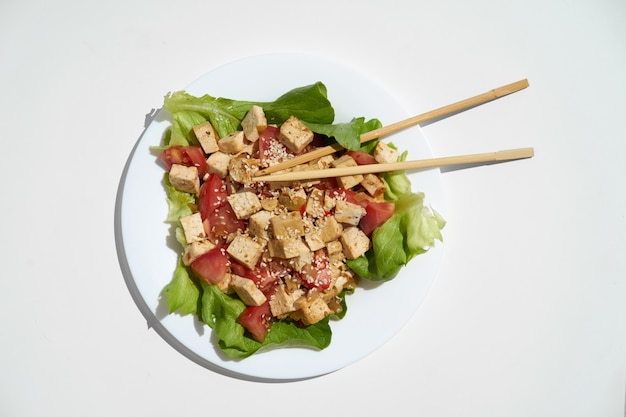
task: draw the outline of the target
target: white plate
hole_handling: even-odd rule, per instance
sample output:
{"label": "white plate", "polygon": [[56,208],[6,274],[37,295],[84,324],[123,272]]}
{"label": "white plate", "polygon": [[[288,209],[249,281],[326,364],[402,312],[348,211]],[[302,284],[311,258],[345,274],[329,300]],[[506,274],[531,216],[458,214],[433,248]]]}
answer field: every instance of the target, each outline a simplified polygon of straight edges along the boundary
{"label": "white plate", "polygon": [[[441,244],[411,261],[394,280],[378,285],[366,282],[347,298],[348,312],[342,321],[331,322],[333,338],[329,347],[321,351],[303,348],[288,348],[259,353],[243,360],[230,360],[220,353],[212,336],[211,329],[189,316],[169,315],[159,297],[161,290],[170,280],[177,261],[176,247],[165,220],[167,213],[165,192],[161,182],[164,171],[148,147],[160,144],[163,132],[169,125],[166,112],[159,111],[144,132],[131,153],[121,180],[116,203],[116,240],[121,267],[130,292],[151,327],[165,340],[188,358],[212,370],[238,378],[265,381],[283,381],[311,378],[335,371],[355,362],[379,348],[394,336],[414,314],[422,302],[438,270],[442,256]],[[354,117],[377,118],[386,125],[411,116],[382,86],[350,68],[316,57],[294,54],[281,54],[251,57],[228,64],[212,71],[185,88],[190,94],[259,101],[271,101],[291,89],[321,81],[327,86],[328,96],[336,111],[335,122],[347,122]],[[426,192],[426,202],[445,216],[444,201],[439,169],[433,169],[411,174],[414,190]],[[408,150],[410,159],[430,157],[432,153],[418,126],[403,131],[388,138],[404,150]]]}

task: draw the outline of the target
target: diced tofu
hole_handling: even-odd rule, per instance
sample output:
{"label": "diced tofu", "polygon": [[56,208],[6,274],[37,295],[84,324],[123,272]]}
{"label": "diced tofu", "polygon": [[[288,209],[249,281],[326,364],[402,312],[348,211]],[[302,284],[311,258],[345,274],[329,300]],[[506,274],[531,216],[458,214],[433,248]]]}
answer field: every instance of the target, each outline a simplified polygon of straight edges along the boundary
{"label": "diced tofu", "polygon": [[377,175],[373,174],[365,174],[363,181],[360,183],[371,196],[376,197],[381,196],[385,191],[385,184]]}
{"label": "diced tofu", "polygon": [[343,200],[338,200],[336,203],[334,215],[335,219],[340,223],[348,224],[353,226],[357,226],[361,218],[366,214],[366,210],[362,206]]}
{"label": "diced tofu", "polygon": [[294,305],[295,301],[302,297],[305,291],[301,289],[297,289],[292,292],[287,292],[285,285],[281,285],[276,286],[276,290],[270,298],[269,304],[273,316],[280,318],[296,310]]}
{"label": "diced tofu", "polygon": [[317,229],[315,229],[310,232],[305,234],[305,241],[311,251],[316,251],[325,247],[326,243],[322,238],[320,231]]}
{"label": "diced tofu", "polygon": [[325,301],[321,297],[317,297],[310,301],[303,297],[298,300],[294,305],[302,310],[302,320],[305,325],[309,325],[314,324],[318,322],[323,319],[331,313],[330,309]]}
{"label": "diced tofu", "polygon": [[373,155],[375,159],[378,163],[390,163],[397,162],[399,154],[398,151],[392,148],[388,145],[381,141],[379,141],[376,146]]}
{"label": "diced tofu", "polygon": [[268,211],[272,211],[276,209],[278,205],[278,199],[273,197],[267,197],[269,198],[265,198],[261,199],[261,204],[263,209]]}
{"label": "diced tofu", "polygon": [[236,182],[247,185],[251,184],[254,174],[259,168],[259,160],[255,158],[251,158],[247,155],[243,155],[231,158],[228,167],[229,176]]}
{"label": "diced tofu", "polygon": [[327,242],[326,246],[328,255],[332,255],[336,253],[341,252],[342,252],[342,243],[336,240],[335,241]]}
{"label": "diced tofu", "polygon": [[289,260],[289,265],[294,269],[299,272],[301,272],[303,267],[307,265],[311,265],[313,258],[313,253],[309,251],[300,255]]}
{"label": "diced tofu", "polygon": [[270,220],[271,229],[274,238],[279,240],[303,236],[304,234],[304,225],[301,214],[297,211],[293,211],[273,216]]}
{"label": "diced tofu", "polygon": [[[340,186],[345,189],[350,189],[359,184],[363,181],[364,177],[360,174],[354,175],[337,177],[337,180]],[[353,167],[358,165],[354,159],[349,155],[343,155],[343,156],[333,161],[330,165],[335,168]]]}
{"label": "diced tofu", "polygon": [[202,148],[206,154],[210,154],[219,150],[217,142],[219,138],[217,133],[212,124],[209,121],[193,127],[193,130]]}
{"label": "diced tofu", "polygon": [[335,207],[336,203],[336,192],[334,191],[326,191],[324,195],[324,198],[323,207],[325,211],[330,212]]}
{"label": "diced tofu", "polygon": [[200,213],[196,212],[196,213],[186,216],[180,218],[180,222],[182,226],[184,233],[186,241],[189,244],[193,242],[201,241],[207,238]]}
{"label": "diced tofu", "polygon": [[279,139],[285,146],[295,153],[297,153],[301,151],[313,140],[314,136],[313,132],[300,120],[294,116],[291,116],[280,128]]}
{"label": "diced tofu", "polygon": [[263,110],[260,106],[252,105],[249,111],[241,122],[243,130],[245,136],[249,141],[254,142],[258,140],[259,134],[263,132],[267,127],[267,121]]}
{"label": "diced tofu", "polygon": [[259,306],[266,302],[267,300],[266,296],[259,289],[253,281],[247,278],[232,274],[231,277],[230,285],[245,304],[251,306]]}
{"label": "diced tofu", "polygon": [[251,234],[256,237],[266,239],[269,237],[268,232],[270,224],[270,220],[273,216],[272,212],[265,210],[260,210],[249,217],[248,229]]}
{"label": "diced tofu", "polygon": [[295,189],[288,187],[284,187],[278,197],[278,202],[285,206],[288,210],[293,211],[298,211],[306,204],[307,200],[307,196],[305,190],[300,188],[299,189]]}
{"label": "diced tofu", "polygon": [[170,169],[169,174],[169,178],[170,182],[175,189],[192,194],[199,194],[200,182],[197,166],[186,166],[178,164],[173,164]]}
{"label": "diced tofu", "polygon": [[207,159],[208,168],[208,172],[217,174],[221,179],[225,178],[228,173],[228,167],[232,156],[223,152],[219,151],[210,155]]}
{"label": "diced tofu", "polygon": [[330,167],[332,162],[336,158],[332,155],[327,155],[311,162],[310,165],[315,169],[326,169]]}
{"label": "diced tofu", "polygon": [[345,254],[348,259],[355,259],[359,257],[369,250],[370,246],[370,240],[366,234],[357,227],[352,226],[345,229],[342,233],[340,239]]}
{"label": "diced tofu", "polygon": [[187,245],[182,256],[183,263],[186,265],[190,265],[196,258],[212,249],[216,247],[210,240],[206,239],[204,240],[194,241]]}
{"label": "diced tofu", "polygon": [[329,242],[337,239],[342,235],[343,227],[337,221],[334,216],[327,216],[317,220],[316,224],[319,230],[321,238],[325,242]]}
{"label": "diced tofu", "polygon": [[258,197],[255,193],[248,191],[244,191],[233,194],[227,196],[227,199],[231,206],[235,214],[238,219],[248,219],[253,214],[261,210],[261,203]]}
{"label": "diced tofu", "polygon": [[315,187],[309,194],[306,205],[306,213],[312,217],[316,218],[323,217],[326,213],[324,206],[324,191]]}
{"label": "diced tofu", "polygon": [[261,255],[262,255],[263,247],[259,244],[249,237],[242,235],[237,235],[230,244],[227,249],[227,252],[236,260],[250,269],[254,269]]}
{"label": "diced tofu", "polygon": [[293,237],[295,238],[281,239],[271,239],[268,243],[269,256],[285,259],[289,259],[304,255],[310,250],[300,237]]}
{"label": "diced tofu", "polygon": [[230,154],[235,154],[240,152],[244,149],[245,145],[245,139],[243,131],[236,131],[218,140],[218,144],[220,151]]}

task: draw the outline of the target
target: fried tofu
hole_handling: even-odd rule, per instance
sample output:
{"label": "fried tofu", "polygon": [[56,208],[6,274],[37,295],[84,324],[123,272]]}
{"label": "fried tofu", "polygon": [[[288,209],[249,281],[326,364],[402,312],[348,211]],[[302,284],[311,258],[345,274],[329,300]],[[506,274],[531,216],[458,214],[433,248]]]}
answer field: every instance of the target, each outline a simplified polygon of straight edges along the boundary
{"label": "fried tofu", "polygon": [[304,149],[314,139],[314,134],[311,129],[306,126],[303,122],[294,116],[292,116],[284,122],[280,127],[279,140],[288,148],[295,153],[298,153]]}

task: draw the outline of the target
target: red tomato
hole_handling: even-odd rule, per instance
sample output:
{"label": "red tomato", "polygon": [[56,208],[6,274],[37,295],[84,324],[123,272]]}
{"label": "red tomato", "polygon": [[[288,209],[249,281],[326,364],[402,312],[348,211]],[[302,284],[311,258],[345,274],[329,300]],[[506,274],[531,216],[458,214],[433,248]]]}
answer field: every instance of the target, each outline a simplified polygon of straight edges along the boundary
{"label": "red tomato", "polygon": [[238,322],[251,334],[254,339],[261,343],[264,341],[271,323],[271,311],[269,301],[267,301],[260,306],[247,306],[245,310],[240,315],[238,318]]}
{"label": "red tomato", "polygon": [[391,202],[370,202],[365,206],[366,213],[360,220],[359,226],[366,235],[370,235],[374,229],[382,225],[394,214],[395,204]]}
{"label": "red tomato", "polygon": [[240,230],[245,230],[245,222],[237,218],[230,204],[227,202],[213,210],[205,219],[206,223],[205,228],[209,236],[219,244],[223,244],[227,236]]}
{"label": "red tomato", "polygon": [[202,185],[200,189],[199,198],[199,210],[203,219],[205,219],[216,209],[227,203],[227,193],[224,181],[216,174],[212,173]]}
{"label": "red tomato", "polygon": [[348,151],[347,154],[353,158],[358,165],[364,165],[373,164],[377,163],[377,162],[374,157],[374,156],[364,151]]}
{"label": "red tomato", "polygon": [[332,271],[330,267],[330,262],[325,250],[322,249],[315,252],[311,264],[305,265],[302,269],[300,275],[303,285],[309,289],[316,288],[323,290],[328,289],[332,281]]}
{"label": "red tomato", "polygon": [[226,276],[228,264],[228,259],[225,253],[219,248],[215,248],[196,258],[191,264],[192,272],[199,278],[209,284],[218,284],[222,282]]}
{"label": "red tomato", "polygon": [[[268,126],[260,135],[258,140],[259,152],[259,158],[262,165],[265,162],[269,159],[273,159],[282,152],[291,153],[289,149],[284,146],[278,139],[279,132],[279,128],[272,126]],[[280,152],[276,151],[280,149]]]}
{"label": "red tomato", "polygon": [[280,277],[288,274],[287,268],[280,266],[280,264],[272,261],[268,263],[264,261],[260,261],[256,268],[252,270],[241,264],[235,261],[231,261],[231,271],[235,274],[252,280],[261,291],[267,295],[274,291],[276,285]]}
{"label": "red tomato", "polygon": [[164,150],[160,153],[159,158],[167,166],[168,172],[173,164],[177,164],[187,166],[193,166],[197,167],[200,178],[204,177],[208,170],[205,154],[201,147],[197,146],[173,146]]}

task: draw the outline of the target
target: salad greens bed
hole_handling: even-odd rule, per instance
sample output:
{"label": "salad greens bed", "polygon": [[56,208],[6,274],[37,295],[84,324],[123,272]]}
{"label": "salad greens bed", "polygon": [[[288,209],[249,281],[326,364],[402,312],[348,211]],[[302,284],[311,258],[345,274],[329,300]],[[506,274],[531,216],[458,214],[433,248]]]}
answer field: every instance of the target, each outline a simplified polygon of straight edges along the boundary
{"label": "salad greens bed", "polygon": [[[158,151],[173,146],[199,145],[192,128],[209,120],[221,138],[241,128],[241,122],[252,105],[258,105],[264,109],[268,124],[280,125],[292,115],[303,121],[311,130],[326,137],[329,143],[336,142],[348,150],[361,150],[371,153],[376,145],[377,139],[361,144],[359,138],[365,132],[381,127],[381,123],[375,119],[355,118],[346,123],[334,123],[335,112],[327,97],[327,91],[322,82],[290,90],[272,102],[255,102],[213,97],[209,95],[195,97],[182,90],[166,95],[163,108],[171,114],[172,124],[165,134],[161,146],[154,148]],[[244,328],[237,320],[246,307],[242,301],[221,291],[216,285],[211,285],[195,278],[189,267],[183,264],[181,255],[176,266],[172,279],[162,290],[162,296],[168,305],[170,314],[195,315],[215,332],[220,349],[230,358],[245,358],[262,349],[270,347],[305,346],[323,349],[329,346],[332,336],[330,319],[341,319],[348,310],[343,297],[343,312],[308,326],[301,326],[289,321],[275,321],[262,344],[247,335]],[[395,211],[391,218],[373,232],[371,237],[372,247],[366,254],[356,259],[347,261],[347,265],[361,278],[376,281],[392,280],[404,266],[417,255],[427,252],[437,240],[441,241],[445,221],[436,211],[424,204],[424,194],[411,191],[411,181],[405,172],[392,172],[381,175],[386,185],[385,200],[395,203]],[[177,190],[170,184],[167,171],[163,176],[169,210],[166,221],[171,224],[182,247],[186,245],[180,222],[181,217],[192,214],[192,207],[197,203],[195,195]],[[401,160],[408,155],[404,151]]]}

